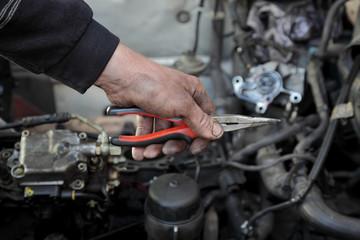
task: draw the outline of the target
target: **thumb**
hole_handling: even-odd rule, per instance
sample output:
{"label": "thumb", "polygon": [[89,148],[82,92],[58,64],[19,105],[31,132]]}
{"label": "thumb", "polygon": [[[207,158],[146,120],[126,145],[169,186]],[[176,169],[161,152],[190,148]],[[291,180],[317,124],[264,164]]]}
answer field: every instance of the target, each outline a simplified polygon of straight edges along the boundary
{"label": "thumb", "polygon": [[216,120],[212,118],[206,113],[196,104],[194,103],[193,107],[188,111],[184,118],[183,118],[186,124],[192,129],[195,134],[202,138],[205,138],[211,140],[215,140],[221,138],[223,134],[223,130],[221,126]]}

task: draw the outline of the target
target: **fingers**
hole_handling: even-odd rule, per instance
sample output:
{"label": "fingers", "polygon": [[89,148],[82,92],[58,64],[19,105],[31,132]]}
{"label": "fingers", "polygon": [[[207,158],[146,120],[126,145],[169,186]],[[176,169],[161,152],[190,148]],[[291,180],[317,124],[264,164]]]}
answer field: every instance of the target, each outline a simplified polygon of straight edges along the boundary
{"label": "fingers", "polygon": [[[150,158],[148,159],[154,158],[161,154],[162,152],[163,144],[153,144],[146,147],[143,153],[145,158]],[[164,130],[172,126],[172,123],[168,121],[160,119],[155,119],[155,130],[156,132]]]}
{"label": "fingers", "polygon": [[[187,144],[185,141],[171,140],[163,144],[153,144],[146,147],[136,147],[132,148],[132,155],[135,160],[140,161],[146,158],[151,159],[156,157],[162,153],[169,155],[174,155],[180,153],[185,150]],[[153,132],[153,118],[138,116],[137,121],[138,126],[136,131],[136,135],[141,135],[148,134]],[[155,131],[161,131],[172,127],[172,123],[168,121],[160,119],[155,119]]]}
{"label": "fingers", "polygon": [[208,94],[206,92],[201,82],[198,78],[192,76],[188,76],[187,79],[189,85],[187,89],[190,95],[189,97],[183,100],[186,104],[186,109],[182,109],[182,116],[184,116],[184,120],[189,127],[200,137],[205,138],[209,140],[215,140],[221,137],[223,133],[222,128],[218,122],[210,117],[210,114],[215,115],[215,109]]}
{"label": "fingers", "polygon": [[[147,117],[138,116],[137,119],[137,124],[136,135],[143,135],[148,134],[153,132],[153,118]],[[132,155],[135,161],[140,161],[144,159],[144,154],[145,148],[143,147],[135,147],[133,148],[132,149]]]}
{"label": "fingers", "polygon": [[166,155],[175,155],[180,153],[184,151],[187,145],[187,142],[180,140],[170,140],[165,143],[162,149],[162,152]]}
{"label": "fingers", "polygon": [[195,155],[200,153],[201,152],[206,148],[210,141],[206,139],[201,138],[197,138],[195,139],[194,139],[189,148],[190,152]]}
{"label": "fingers", "polygon": [[206,113],[195,103],[193,103],[189,110],[187,112],[184,118],[184,120],[189,127],[200,137],[205,138],[211,140],[215,140],[220,138],[223,134],[223,130],[219,123],[215,120],[213,119]]}

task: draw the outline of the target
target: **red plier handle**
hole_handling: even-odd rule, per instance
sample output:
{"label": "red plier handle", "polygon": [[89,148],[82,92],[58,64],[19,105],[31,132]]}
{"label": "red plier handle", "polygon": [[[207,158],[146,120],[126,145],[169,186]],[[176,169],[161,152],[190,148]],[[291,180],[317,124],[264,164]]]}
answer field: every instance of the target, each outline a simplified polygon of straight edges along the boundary
{"label": "red plier handle", "polygon": [[182,119],[174,118],[163,118],[149,113],[139,108],[122,108],[114,106],[109,106],[106,111],[106,114],[112,116],[120,116],[132,114],[144,116],[157,118],[169,121],[180,125],[164,130],[144,135],[136,136],[124,136],[114,137],[110,140],[113,145],[129,147],[147,146],[152,144],[156,144],[163,143],[169,140],[184,140],[190,144],[194,138],[198,137],[185,123]]}

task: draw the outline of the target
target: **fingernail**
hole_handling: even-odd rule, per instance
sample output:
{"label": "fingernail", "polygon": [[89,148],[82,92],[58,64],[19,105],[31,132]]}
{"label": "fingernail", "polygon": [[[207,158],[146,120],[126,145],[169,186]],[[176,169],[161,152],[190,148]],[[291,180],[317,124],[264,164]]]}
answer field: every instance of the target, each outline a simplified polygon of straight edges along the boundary
{"label": "fingernail", "polygon": [[217,138],[222,134],[223,130],[219,123],[215,122],[217,123],[214,123],[212,131],[213,135]]}

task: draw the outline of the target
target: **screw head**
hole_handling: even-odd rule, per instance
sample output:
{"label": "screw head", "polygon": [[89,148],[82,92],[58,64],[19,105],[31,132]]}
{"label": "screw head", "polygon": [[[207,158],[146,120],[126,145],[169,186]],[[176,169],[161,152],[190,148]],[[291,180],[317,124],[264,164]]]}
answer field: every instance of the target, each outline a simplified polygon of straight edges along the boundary
{"label": "screw head", "polygon": [[12,154],[8,151],[3,151],[1,154],[1,158],[6,159],[10,157],[11,155]]}
{"label": "screw head", "polygon": [[169,183],[170,187],[175,188],[177,188],[179,183],[178,182],[177,180],[173,180]]}
{"label": "screw head", "polygon": [[87,164],[85,163],[79,163],[78,166],[77,165],[79,171],[84,172],[87,170]]}
{"label": "screw head", "polygon": [[11,170],[11,175],[16,178],[21,178],[25,176],[25,169],[24,165],[16,165],[18,166],[14,166]]}

